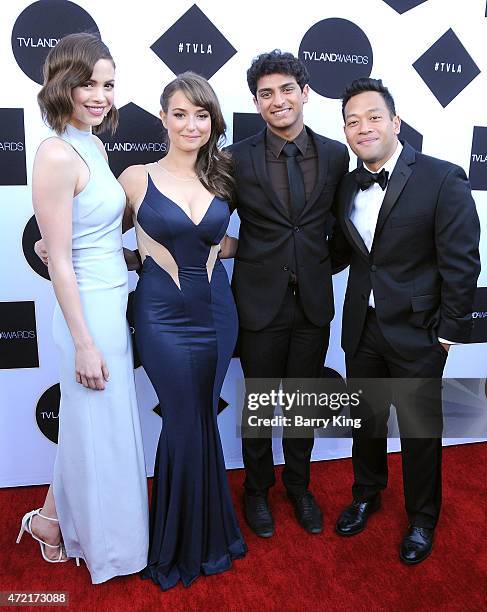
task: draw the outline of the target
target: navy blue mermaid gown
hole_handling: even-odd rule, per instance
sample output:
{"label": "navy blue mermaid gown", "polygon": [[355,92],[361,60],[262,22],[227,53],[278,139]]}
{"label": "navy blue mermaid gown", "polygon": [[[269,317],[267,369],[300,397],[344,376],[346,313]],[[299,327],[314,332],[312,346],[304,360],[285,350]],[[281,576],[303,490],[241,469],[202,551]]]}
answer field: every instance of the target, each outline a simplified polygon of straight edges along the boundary
{"label": "navy blue mermaid gown", "polygon": [[247,551],[236,518],[230,495],[217,423],[217,407],[220,391],[235,345],[238,326],[236,308],[224,267],[216,257],[215,247],[224,236],[229,220],[229,206],[224,200],[214,197],[198,225],[173,201],[159,191],[148,175],[147,192],[137,214],[136,230],[141,253],[145,257],[135,296],[136,341],[142,363],[157,393],[162,413],[162,428],[157,451],[151,507],[149,559],[142,576],[151,578],[165,590],[175,586],[179,580],[187,587],[201,574],[214,574],[230,569],[232,559],[242,557]]}

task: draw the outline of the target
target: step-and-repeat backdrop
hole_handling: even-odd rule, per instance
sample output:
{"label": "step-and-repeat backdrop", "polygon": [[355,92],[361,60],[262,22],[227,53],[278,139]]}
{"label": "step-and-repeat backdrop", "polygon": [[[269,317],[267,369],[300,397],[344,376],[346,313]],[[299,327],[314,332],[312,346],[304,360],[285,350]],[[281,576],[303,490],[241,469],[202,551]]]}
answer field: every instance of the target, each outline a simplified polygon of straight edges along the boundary
{"label": "step-and-repeat backdrop", "polygon": [[[309,69],[312,94],[305,108],[306,123],[319,133],[344,141],[339,98],[344,86],[354,78],[364,76],[380,77],[395,95],[397,111],[403,119],[402,136],[420,151],[460,164],[469,175],[483,228],[487,228],[487,55],[485,51],[487,13],[486,0],[344,0],[265,3],[255,0],[238,3],[209,0],[170,2],[143,0],[137,2],[41,0],[34,2],[15,0],[2,3],[0,26],[0,267],[0,487],[49,482],[56,449],[59,404],[58,359],[50,332],[54,297],[47,271],[32,251],[39,234],[31,204],[31,170],[36,147],[46,134],[35,99],[41,83],[41,66],[48,52],[62,36],[75,31],[98,32],[110,48],[117,65],[116,102],[120,110],[120,126],[115,136],[104,141],[112,169],[117,176],[127,165],[155,161],[166,153],[162,129],[158,116],[158,100],[164,85],[178,73],[190,68],[208,78],[220,98],[228,128],[229,144],[262,129],[246,84],[246,71],[255,54],[276,48],[297,53]],[[452,347],[444,376],[479,379],[476,383],[457,386],[457,409],[485,399],[487,340],[487,237],[484,232],[481,248],[483,265],[473,313],[475,325],[471,344]],[[242,375],[237,357],[232,361],[221,395],[218,418],[228,468],[241,466],[240,440],[236,436],[237,381]],[[150,474],[161,423],[156,397],[135,355],[135,373],[148,469]],[[347,271],[334,278],[337,310],[324,372],[327,376],[344,376],[344,359],[339,344],[341,310]],[[313,459],[349,456],[350,439],[317,439]],[[280,441],[274,440],[276,462],[283,460]],[[231,220],[231,233],[238,233],[238,217]],[[132,247],[135,238],[129,234],[125,244]],[[398,449],[398,440],[390,440],[390,449]],[[138,278],[131,272],[131,288]],[[471,438],[478,437],[473,426]]]}

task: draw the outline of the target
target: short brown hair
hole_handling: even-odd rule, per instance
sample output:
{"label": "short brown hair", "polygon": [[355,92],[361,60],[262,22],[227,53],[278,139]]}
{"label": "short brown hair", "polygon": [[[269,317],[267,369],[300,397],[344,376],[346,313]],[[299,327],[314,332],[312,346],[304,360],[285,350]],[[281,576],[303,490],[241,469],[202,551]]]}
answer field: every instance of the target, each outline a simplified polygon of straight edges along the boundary
{"label": "short brown hair", "polygon": [[[101,59],[108,59],[115,65],[109,50],[99,37],[88,33],[75,33],[63,37],[55,47],[50,50],[43,67],[44,83],[37,97],[43,119],[49,126],[59,134],[63,132],[72,116],[74,106],[71,93],[74,88],[86,82],[91,78],[96,62]],[[118,126],[118,111],[113,105],[101,125],[93,127],[93,133],[99,133],[108,130],[113,134]]]}

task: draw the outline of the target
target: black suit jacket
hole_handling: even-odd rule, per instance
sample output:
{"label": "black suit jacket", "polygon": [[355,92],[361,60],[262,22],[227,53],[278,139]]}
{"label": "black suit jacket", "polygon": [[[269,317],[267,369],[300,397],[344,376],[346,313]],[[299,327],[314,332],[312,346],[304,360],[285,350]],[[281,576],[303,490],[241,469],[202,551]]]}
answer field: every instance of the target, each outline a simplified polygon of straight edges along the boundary
{"label": "black suit jacket", "polygon": [[301,302],[309,320],[316,325],[323,326],[330,322],[334,314],[330,256],[328,244],[326,223],[339,181],[348,170],[349,157],[347,149],[343,144],[319,135],[307,128],[309,134],[314,140],[318,157],[318,180],[310,198],[299,217],[293,220],[271,186],[267,173],[265,157],[265,130],[228,148],[235,162],[236,192],[236,205],[241,223],[232,283],[238,311],[240,324],[244,328],[256,331],[268,325],[276,315],[281,304],[289,281],[289,270],[296,258]]}
{"label": "black suit jacket", "polygon": [[465,172],[456,165],[416,152],[406,142],[391,176],[380,211],[370,254],[350,218],[350,212],[358,187],[354,177],[356,169],[343,179],[338,193],[336,214],[341,231],[335,233],[332,243],[342,265],[348,258],[350,269],[342,320],[342,347],[348,355],[353,356],[359,343],[365,320],[370,290],[373,289],[377,317],[382,333],[393,348],[405,359],[413,360],[422,349],[429,347],[440,337],[455,342],[467,342],[471,329],[471,312],[476,285],[480,270],[479,246],[480,228],[476,209]]}

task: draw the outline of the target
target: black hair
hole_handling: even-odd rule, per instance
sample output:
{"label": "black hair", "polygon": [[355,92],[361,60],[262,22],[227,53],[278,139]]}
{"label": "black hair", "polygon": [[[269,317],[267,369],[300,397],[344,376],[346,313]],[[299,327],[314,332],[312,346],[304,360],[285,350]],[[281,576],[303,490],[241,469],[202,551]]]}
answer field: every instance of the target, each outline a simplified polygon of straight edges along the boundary
{"label": "black hair", "polygon": [[350,85],[347,86],[342,95],[342,115],[345,121],[345,106],[352,97],[365,92],[378,92],[383,98],[391,117],[396,116],[395,104],[392,96],[387,87],[385,87],[380,79],[364,78],[355,79]]}
{"label": "black hair", "polygon": [[274,74],[281,74],[293,76],[296,80],[302,92],[304,87],[309,81],[309,74],[306,67],[302,61],[289,52],[283,52],[277,48],[275,50],[261,54],[253,59],[250,67],[247,72],[247,82],[250,90],[254,97],[256,96],[258,80],[263,76]]}

